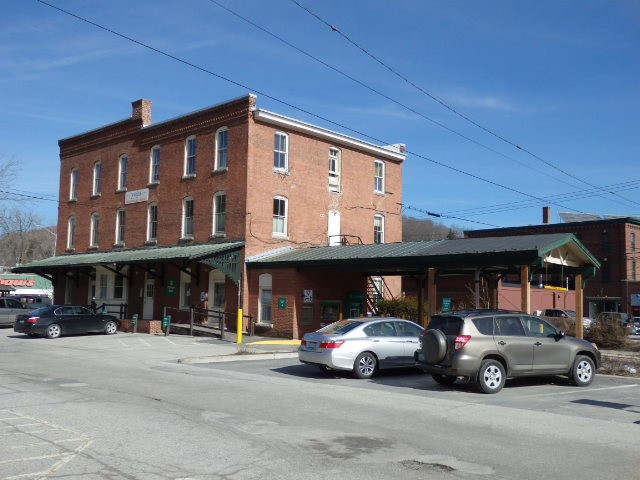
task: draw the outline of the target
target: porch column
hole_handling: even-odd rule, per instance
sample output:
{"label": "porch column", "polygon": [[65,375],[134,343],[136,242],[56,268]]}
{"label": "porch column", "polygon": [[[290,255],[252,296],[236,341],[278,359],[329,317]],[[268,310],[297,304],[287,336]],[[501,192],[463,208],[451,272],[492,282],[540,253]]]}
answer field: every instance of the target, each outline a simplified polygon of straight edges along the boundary
{"label": "porch column", "polygon": [[437,270],[434,268],[428,268],[428,292],[427,290],[428,299],[429,321],[432,315],[436,314],[437,300],[437,295],[436,276]]}
{"label": "porch column", "polygon": [[498,289],[499,283],[499,278],[498,274],[491,274],[488,279],[489,287],[489,309],[498,309],[499,297]]}
{"label": "porch column", "polygon": [[576,338],[583,338],[583,314],[584,316],[583,307],[584,306],[583,295],[582,274],[576,274],[574,279],[575,283],[575,299],[576,321],[576,325],[575,330]]}
{"label": "porch column", "polygon": [[418,311],[419,324],[426,327],[425,323],[424,298],[425,278],[425,274],[420,274],[416,276],[417,293]]}
{"label": "porch column", "polygon": [[522,265],[520,274],[521,280],[521,309],[523,312],[530,313],[531,307],[530,294],[530,290],[529,273],[530,269],[529,265]]}

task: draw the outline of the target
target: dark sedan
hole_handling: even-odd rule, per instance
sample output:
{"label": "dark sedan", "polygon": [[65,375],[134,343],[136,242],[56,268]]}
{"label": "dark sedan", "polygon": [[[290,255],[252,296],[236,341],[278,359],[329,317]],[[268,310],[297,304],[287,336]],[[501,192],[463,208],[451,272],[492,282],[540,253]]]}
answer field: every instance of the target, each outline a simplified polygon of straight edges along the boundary
{"label": "dark sedan", "polygon": [[108,335],[116,333],[120,322],[115,316],[103,314],[97,314],[82,306],[66,305],[48,305],[17,316],[14,325],[14,331],[32,336],[45,336],[49,338],[57,338],[62,335],[90,333],[104,333]]}

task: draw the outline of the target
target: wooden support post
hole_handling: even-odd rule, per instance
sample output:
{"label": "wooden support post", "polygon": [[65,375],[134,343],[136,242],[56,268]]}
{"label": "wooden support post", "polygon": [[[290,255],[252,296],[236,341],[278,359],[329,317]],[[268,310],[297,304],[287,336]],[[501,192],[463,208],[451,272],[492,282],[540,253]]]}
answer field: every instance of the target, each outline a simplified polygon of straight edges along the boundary
{"label": "wooden support post", "polygon": [[527,265],[522,265],[520,277],[521,277],[521,309],[523,312],[530,313],[531,307],[531,301],[529,275],[530,267]]}
{"label": "wooden support post", "polygon": [[428,278],[427,295],[428,301],[429,319],[436,313],[437,303],[437,295],[436,276],[437,270],[434,268],[428,268]]}
{"label": "wooden support post", "polygon": [[584,313],[583,309],[584,303],[583,295],[582,274],[575,274],[575,298],[576,320],[576,325],[575,330],[576,338],[583,338],[583,319]]}

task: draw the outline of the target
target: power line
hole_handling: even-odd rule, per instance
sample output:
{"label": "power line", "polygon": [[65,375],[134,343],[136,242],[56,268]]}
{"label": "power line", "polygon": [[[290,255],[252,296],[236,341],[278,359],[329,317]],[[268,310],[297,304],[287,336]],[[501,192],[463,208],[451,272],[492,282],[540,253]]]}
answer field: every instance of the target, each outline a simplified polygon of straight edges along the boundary
{"label": "power line", "polygon": [[461,112],[394,69],[384,61],[356,42],[334,25],[328,22],[307,7],[303,5],[297,0],[289,0],[294,4],[325,25],[359,50],[382,66],[393,74],[442,106],[456,115],[492,136],[519,150],[552,168],[579,182],[600,190],[605,194],[609,194],[636,205],[640,205],[640,203],[599,187],[573,174],[568,172],[524,147],[512,141],[477,122]]}
{"label": "power line", "polygon": [[[246,85],[188,61],[138,40],[97,23],[42,0],[35,0],[40,3],[88,24],[157,53],[185,65],[247,90],[257,92],[258,94],[296,110],[331,124],[355,133],[361,136],[383,145],[391,143],[377,138],[355,129],[339,123],[274,96],[268,94],[257,89],[253,89]],[[455,172],[497,187],[534,199],[541,201],[546,201],[540,197],[523,192],[519,190],[479,176],[436,160],[416,152],[406,151],[410,154],[434,164]],[[552,204],[571,211],[579,213],[585,213],[578,210],[555,202],[551,202]]]}

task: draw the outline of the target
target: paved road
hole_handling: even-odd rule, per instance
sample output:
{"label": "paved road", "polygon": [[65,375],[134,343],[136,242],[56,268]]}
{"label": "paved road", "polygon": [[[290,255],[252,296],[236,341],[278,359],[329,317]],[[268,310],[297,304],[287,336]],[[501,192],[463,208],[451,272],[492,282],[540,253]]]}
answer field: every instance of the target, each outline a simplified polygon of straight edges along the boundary
{"label": "paved road", "polygon": [[574,479],[640,479],[640,381],[633,379],[599,376],[590,388],[573,388],[562,380],[509,382],[499,395],[480,395],[464,384],[451,389],[438,386],[426,376],[409,370],[384,374],[370,381],[358,381],[347,375],[323,375],[314,368],[299,364],[295,358],[183,365],[177,360],[237,352],[235,345],[207,339],[120,334],[110,337],[98,335],[56,339],[30,339],[0,329],[0,463],[0,478],[131,479],[316,479],[334,477],[349,479]]}

